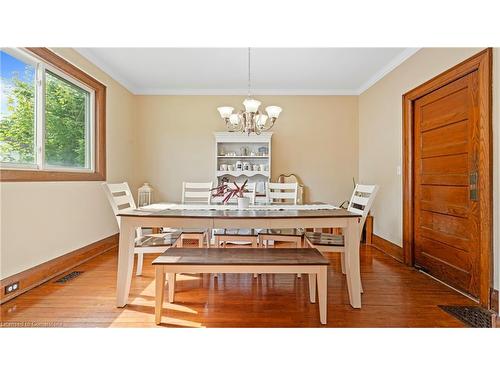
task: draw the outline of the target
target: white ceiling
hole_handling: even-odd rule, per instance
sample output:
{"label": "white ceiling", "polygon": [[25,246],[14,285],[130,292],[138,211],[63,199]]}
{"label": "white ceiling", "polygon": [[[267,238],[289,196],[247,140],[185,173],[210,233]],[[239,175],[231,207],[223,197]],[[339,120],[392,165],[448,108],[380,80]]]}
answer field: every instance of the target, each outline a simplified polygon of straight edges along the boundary
{"label": "white ceiling", "polygon": [[[248,69],[248,50],[244,48],[77,48],[77,51],[135,94],[155,95],[247,95]],[[357,95],[364,91],[418,50],[414,48],[251,48],[251,93],[257,95]]]}

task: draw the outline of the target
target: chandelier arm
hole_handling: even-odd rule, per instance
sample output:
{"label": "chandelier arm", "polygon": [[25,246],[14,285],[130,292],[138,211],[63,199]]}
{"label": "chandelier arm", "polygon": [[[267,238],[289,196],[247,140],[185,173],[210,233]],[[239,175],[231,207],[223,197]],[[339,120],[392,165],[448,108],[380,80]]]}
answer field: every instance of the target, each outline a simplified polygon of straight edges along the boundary
{"label": "chandelier arm", "polygon": [[264,125],[261,129],[263,131],[267,131],[274,127],[276,121],[274,120],[276,119],[272,120],[271,120],[269,125],[268,126]]}

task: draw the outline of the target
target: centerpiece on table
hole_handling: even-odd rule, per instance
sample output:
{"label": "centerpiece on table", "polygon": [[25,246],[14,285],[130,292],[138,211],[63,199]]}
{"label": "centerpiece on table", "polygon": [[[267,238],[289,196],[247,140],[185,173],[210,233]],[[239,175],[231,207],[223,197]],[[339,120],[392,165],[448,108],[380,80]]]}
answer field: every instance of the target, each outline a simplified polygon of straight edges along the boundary
{"label": "centerpiece on table", "polygon": [[244,209],[249,207],[250,202],[250,198],[244,196],[244,193],[249,191],[245,187],[249,179],[245,180],[241,186],[237,183],[233,182],[234,187],[230,187],[228,184],[224,183],[212,189],[211,189],[213,197],[224,197],[222,201],[226,205],[232,197],[237,197],[238,209]]}

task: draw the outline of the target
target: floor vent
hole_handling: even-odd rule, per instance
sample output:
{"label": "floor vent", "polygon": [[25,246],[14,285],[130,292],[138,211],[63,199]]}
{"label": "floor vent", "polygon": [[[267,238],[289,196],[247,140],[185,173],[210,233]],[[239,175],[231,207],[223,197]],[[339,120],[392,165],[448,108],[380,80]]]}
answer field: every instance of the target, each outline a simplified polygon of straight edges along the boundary
{"label": "floor vent", "polygon": [[466,324],[470,327],[477,328],[491,328],[495,327],[496,321],[496,316],[493,312],[478,306],[458,306],[440,305],[439,307],[446,312],[460,320]]}
{"label": "floor vent", "polygon": [[63,284],[67,282],[72,280],[77,277],[84,272],[80,271],[73,271],[59,279],[54,282],[56,283]]}

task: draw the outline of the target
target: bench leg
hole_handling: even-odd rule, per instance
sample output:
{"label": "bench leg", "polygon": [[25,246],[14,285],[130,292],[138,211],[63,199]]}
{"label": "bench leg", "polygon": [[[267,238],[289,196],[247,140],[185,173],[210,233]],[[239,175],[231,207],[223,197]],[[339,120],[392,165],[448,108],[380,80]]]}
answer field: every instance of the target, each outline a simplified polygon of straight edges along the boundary
{"label": "bench leg", "polygon": [[157,325],[161,323],[161,319],[163,303],[164,294],[165,280],[165,275],[164,270],[162,266],[156,266],[155,291],[155,322]]}
{"label": "bench leg", "polygon": [[316,274],[313,273],[308,275],[309,279],[309,294],[311,304],[316,302]]}
{"label": "bench leg", "polygon": [[319,271],[317,275],[318,291],[319,306],[320,314],[320,320],[321,324],[327,324],[327,266],[322,266]]}
{"label": "bench leg", "polygon": [[168,276],[168,299],[169,303],[173,303],[174,301],[175,288],[175,284],[176,274],[174,273],[169,273]]}

